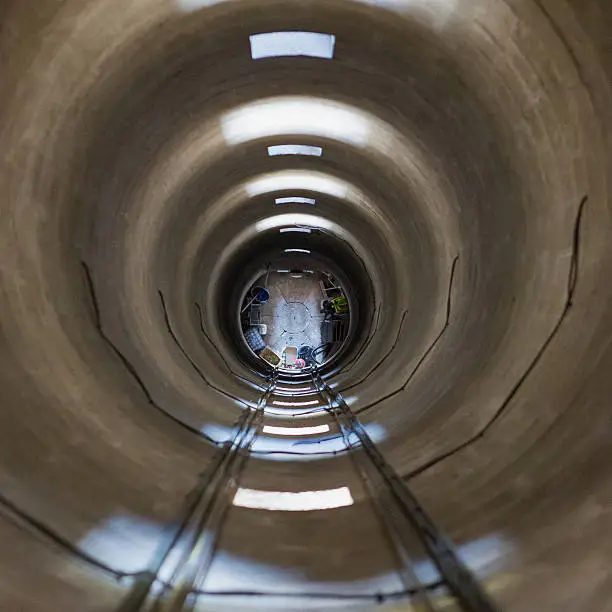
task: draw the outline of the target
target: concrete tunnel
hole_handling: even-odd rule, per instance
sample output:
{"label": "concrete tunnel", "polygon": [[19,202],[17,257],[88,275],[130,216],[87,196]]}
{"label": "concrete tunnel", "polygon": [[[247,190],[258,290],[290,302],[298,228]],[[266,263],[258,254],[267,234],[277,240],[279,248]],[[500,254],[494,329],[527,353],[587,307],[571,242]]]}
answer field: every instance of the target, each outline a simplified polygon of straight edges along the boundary
{"label": "concrete tunnel", "polygon": [[[236,473],[219,485],[223,502],[205,524],[210,554],[182,608],[166,601],[170,577],[157,574],[140,610],[461,610],[417,538],[407,541],[403,558],[384,519],[394,512],[385,488],[369,489],[357,446],[322,404],[316,385],[301,371],[275,371],[248,347],[239,315],[251,286],[268,270],[328,270],[341,282],[351,312],[341,345],[318,367],[321,382],[348,405],[382,456],[435,522],[495,609],[517,612],[612,612],[611,338],[612,6],[607,0],[219,0],[4,0],[0,8],[1,365],[0,374],[0,610],[10,612],[118,612],[204,474],[209,474],[240,419],[266,405]],[[276,502],[306,500],[302,512],[259,503],[276,494]],[[259,504],[236,502],[243,492],[255,492]],[[341,504],[330,498],[333,491],[346,493]],[[407,592],[407,572],[419,587]]]}

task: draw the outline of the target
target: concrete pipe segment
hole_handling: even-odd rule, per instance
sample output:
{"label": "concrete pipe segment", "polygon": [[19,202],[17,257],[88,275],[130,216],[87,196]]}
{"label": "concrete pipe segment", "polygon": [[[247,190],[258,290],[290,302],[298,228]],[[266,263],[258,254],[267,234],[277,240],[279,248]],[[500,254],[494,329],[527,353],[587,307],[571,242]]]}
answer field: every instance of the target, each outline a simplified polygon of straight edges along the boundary
{"label": "concrete pipe segment", "polygon": [[[0,7],[0,364],[0,610],[8,612],[113,612],[129,593],[131,577],[146,568],[164,533],[176,522],[187,497],[243,413],[256,405],[266,388],[266,369],[241,338],[239,312],[244,294],[273,260],[332,270],[345,286],[352,313],[349,338],[321,372],[330,387],[342,394],[381,451],[442,529],[499,609],[515,612],[612,612],[612,261],[610,179],[612,175],[612,5],[606,0],[3,0]],[[263,423],[272,427],[330,427],[328,435],[286,437],[260,432],[238,483],[240,490],[317,493],[349,487],[353,503],[299,512],[231,505],[225,514],[194,610],[425,610],[391,594],[402,590],[402,567],[349,453],[338,451],[339,433],[327,414],[285,405],[317,405],[313,390],[292,391],[295,380],[281,376]],[[434,568],[418,555],[412,560],[423,582]],[[455,609],[443,593],[432,600],[440,611]],[[297,154],[272,154],[277,145],[298,145]],[[293,196],[317,200],[277,205],[275,198]],[[287,255],[283,250],[297,246],[311,254]]]}

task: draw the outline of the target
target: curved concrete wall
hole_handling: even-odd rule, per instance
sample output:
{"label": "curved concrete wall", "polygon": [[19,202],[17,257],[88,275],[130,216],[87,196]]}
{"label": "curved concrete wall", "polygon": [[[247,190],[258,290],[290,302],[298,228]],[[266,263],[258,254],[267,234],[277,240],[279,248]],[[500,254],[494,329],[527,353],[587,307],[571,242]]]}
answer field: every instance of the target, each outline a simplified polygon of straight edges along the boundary
{"label": "curved concrete wall", "polygon": [[[248,186],[268,174],[290,171],[327,179],[314,211],[328,252],[333,253],[331,234],[341,237],[370,276],[372,292],[363,323],[367,333],[350,351],[350,365],[326,372],[330,385],[342,392],[389,460],[445,530],[503,610],[612,610],[610,411],[612,261],[610,200],[612,104],[610,48],[612,12],[605,0],[333,0],[300,2],[221,0],[97,0],[25,3],[7,0],[0,9],[1,91],[0,97],[1,291],[0,531],[0,603],[8,610],[112,610],[130,585],[116,574],[141,570],[161,535],[245,407],[257,403],[263,382],[234,352],[219,324],[219,282],[236,252],[254,253],[254,238],[275,245],[274,207],[266,190],[253,198]],[[400,565],[347,455],[279,458],[256,451],[240,481],[249,488],[296,491],[352,486],[354,506],[315,513],[274,513],[231,508],[206,588],[361,594],[401,591]],[[248,34],[295,29],[336,34],[334,60],[297,57],[252,61]],[[266,146],[291,142],[323,146],[322,158],[268,157]],[[221,600],[202,602],[204,610],[237,609]],[[372,609],[367,599],[342,602],[346,608]],[[295,423],[297,418],[276,414],[274,424]],[[301,610],[317,603],[278,603]],[[92,558],[78,562],[71,547]],[[305,213],[291,206],[282,213]]]}

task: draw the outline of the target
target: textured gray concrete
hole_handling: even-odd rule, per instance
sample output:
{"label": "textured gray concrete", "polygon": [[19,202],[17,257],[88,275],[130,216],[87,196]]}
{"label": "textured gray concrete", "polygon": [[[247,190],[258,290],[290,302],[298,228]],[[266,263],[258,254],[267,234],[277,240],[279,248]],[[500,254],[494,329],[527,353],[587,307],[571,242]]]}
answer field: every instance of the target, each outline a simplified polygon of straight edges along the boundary
{"label": "textured gray concrete", "polygon": [[[273,207],[272,198],[298,194],[289,189],[250,198],[244,186],[266,172],[285,170],[323,172],[349,184],[344,196],[303,191],[318,200],[308,211],[327,233],[343,237],[373,281],[376,332],[362,357],[340,376],[329,374],[434,517],[450,533],[501,608],[513,612],[612,611],[612,494],[610,398],[612,394],[612,261],[610,187],[612,172],[612,9],[608,0],[397,0],[219,1],[191,11],[173,0],[39,0],[35,3],[6,0],[0,6],[0,198],[0,494],[52,532],[63,545],[4,511],[0,520],[0,609],[30,612],[111,611],[122,592],[118,582],[65,552],[71,545],[124,572],[143,568],[163,528],[177,516],[183,499],[214,454],[214,447],[180,424],[223,440],[246,403],[255,403],[261,391],[230,372],[255,381],[220,330],[218,279],[265,232],[270,215],[304,212],[299,206]],[[397,563],[383,546],[364,493],[355,487],[356,503],[343,523],[333,509],[314,524],[311,513],[284,516],[231,509],[216,570],[235,586],[246,571],[261,571],[279,587],[286,571],[293,589],[327,581],[345,593],[360,591],[366,578],[374,591],[389,588]],[[248,478],[253,488],[332,486],[355,478],[346,456],[279,462],[261,455],[250,458]],[[253,32],[296,28],[336,34],[336,59],[291,58],[251,61],[247,36]],[[268,135],[254,114],[230,115],[226,113],[274,96],[317,98],[315,127],[298,138],[299,124],[290,125],[278,104]],[[297,142],[325,147],[322,158],[267,157],[267,145]],[[148,397],[107,340],[111,340],[139,375]],[[310,419],[279,415],[273,422],[287,426]],[[96,298],[94,302],[81,261],[88,262]],[[228,609],[225,603],[202,603],[203,609]]]}

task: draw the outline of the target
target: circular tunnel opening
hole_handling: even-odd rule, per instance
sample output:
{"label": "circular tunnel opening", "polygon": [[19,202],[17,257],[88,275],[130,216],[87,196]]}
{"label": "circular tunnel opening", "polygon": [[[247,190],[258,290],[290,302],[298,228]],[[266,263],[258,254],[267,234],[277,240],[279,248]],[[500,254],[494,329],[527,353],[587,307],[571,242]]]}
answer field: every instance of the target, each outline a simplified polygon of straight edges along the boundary
{"label": "circular tunnel opening", "polygon": [[220,297],[215,307],[219,326],[227,339],[227,347],[256,371],[267,373],[272,366],[284,375],[298,375],[314,366],[324,371],[341,368],[345,358],[356,351],[370,333],[375,300],[375,290],[367,268],[357,251],[335,233],[317,228],[315,223],[308,231],[282,231],[297,229],[293,226],[285,226],[255,235],[238,248],[221,269],[216,295]]}
{"label": "circular tunnel opening", "polygon": [[269,264],[265,274],[259,276],[247,290],[241,302],[240,322],[244,337],[249,347],[257,356],[284,373],[298,373],[306,368],[323,366],[328,360],[342,351],[345,343],[349,341],[351,292],[349,287],[345,287],[331,272],[321,267],[321,263],[309,258],[310,250],[301,248],[289,248],[284,250],[285,256]]}

